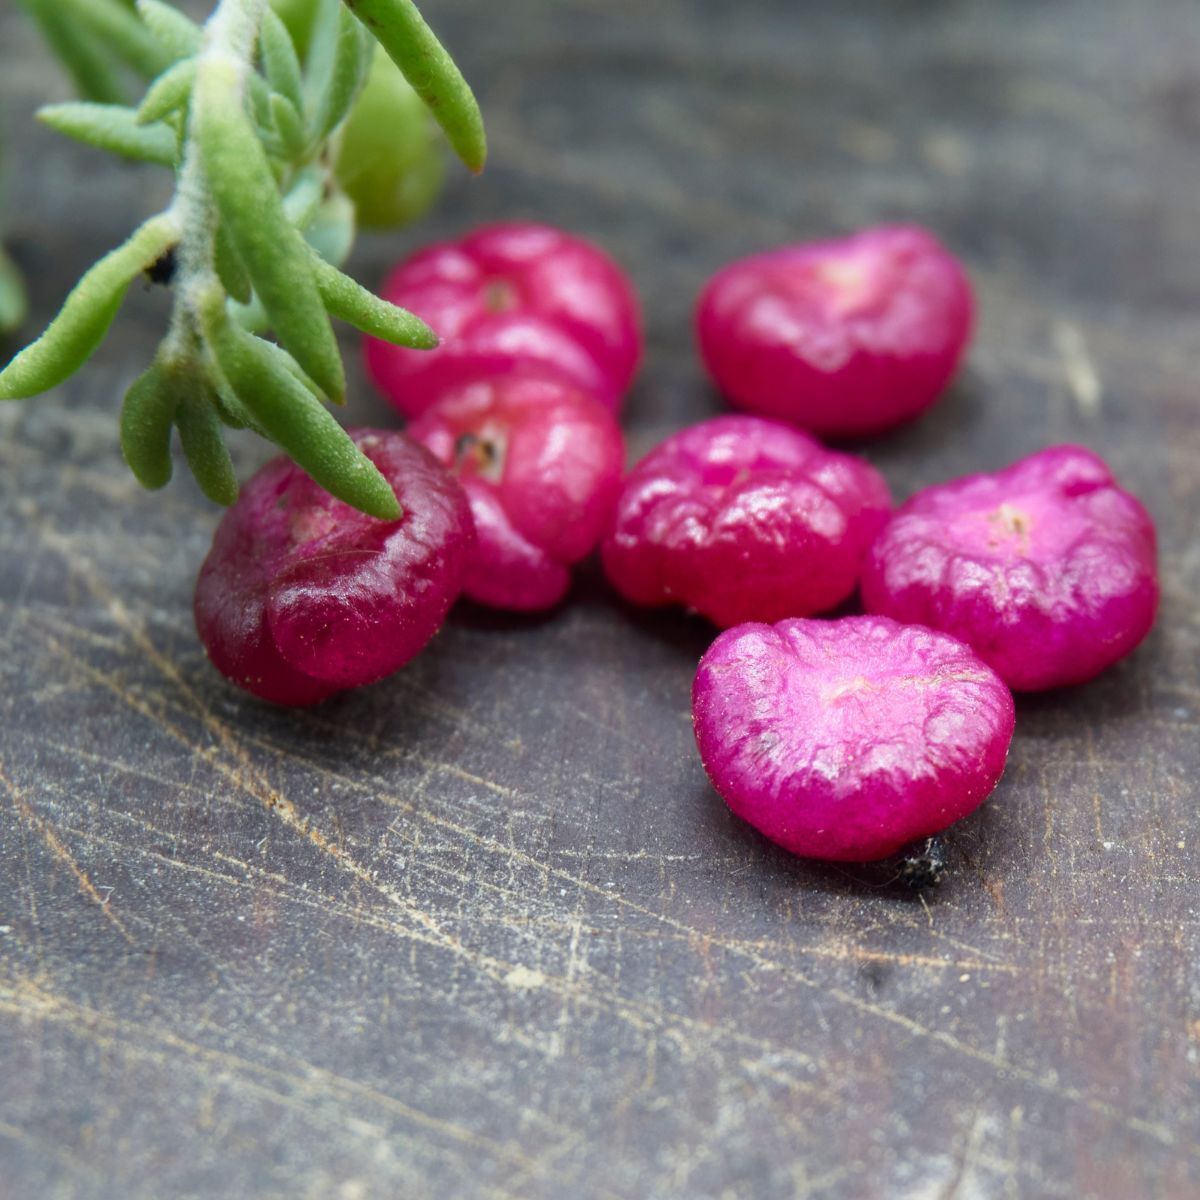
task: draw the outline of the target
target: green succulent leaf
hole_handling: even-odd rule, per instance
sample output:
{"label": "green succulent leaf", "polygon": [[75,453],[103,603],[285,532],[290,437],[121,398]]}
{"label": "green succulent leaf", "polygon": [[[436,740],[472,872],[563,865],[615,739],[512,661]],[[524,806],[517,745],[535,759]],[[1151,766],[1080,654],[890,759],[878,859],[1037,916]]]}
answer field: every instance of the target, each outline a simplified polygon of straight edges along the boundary
{"label": "green succulent leaf", "polygon": [[219,505],[228,506],[237,500],[239,489],[236,474],[224,439],[221,420],[208,387],[197,377],[193,385],[183,390],[174,417],[175,424],[179,430],[181,447],[193,475],[206,497]]}
{"label": "green succulent leaf", "polygon": [[280,93],[273,93],[270,98],[272,118],[275,128],[278,132],[281,149],[285,158],[293,161],[302,158],[306,152],[307,141],[303,121],[292,102]]}
{"label": "green succulent leaf", "polygon": [[386,520],[396,520],[401,510],[391,486],[316,397],[293,373],[281,365],[276,353],[263,348],[268,344],[241,329],[227,317],[219,292],[207,299],[203,312],[204,332],[222,375],[258,426],[319,484],[333,495],[367,514]]}
{"label": "green succulent leaf", "polygon": [[18,328],[23,322],[27,313],[27,298],[20,272],[4,250],[0,246],[0,334],[6,334]]}
{"label": "green succulent leaf", "polygon": [[188,104],[196,73],[197,65],[194,57],[189,57],[176,63],[154,81],[144,97],[136,112],[136,120],[139,125],[148,125],[162,120]]}
{"label": "green succulent leaf", "polygon": [[269,8],[265,11],[261,32],[260,49],[266,78],[274,92],[287,99],[299,114],[304,108],[301,66],[290,34],[280,17]]}
{"label": "green succulent leaf", "polygon": [[56,0],[17,0],[38,25],[54,53],[66,68],[81,96],[99,103],[119,103],[125,99],[124,89],[102,45],[82,26],[74,20],[70,8]]}
{"label": "green succulent leaf", "polygon": [[156,360],[130,387],[123,401],[120,420],[120,439],[123,456],[135,477],[144,488],[155,490],[165,486],[173,474],[170,447],[172,426],[178,398],[170,387],[166,374]]}
{"label": "green succulent leaf", "polygon": [[178,157],[177,133],[165,123],[139,124],[138,111],[125,106],[78,101],[42,107],[37,114],[39,120],[62,134],[129,159],[173,166]]}
{"label": "green succulent leaf", "polygon": [[316,6],[312,0],[271,0],[271,7],[282,19],[288,30],[298,54],[303,59],[308,56]]}
{"label": "green succulent leaf", "polygon": [[283,199],[284,212],[288,222],[300,231],[305,230],[312,222],[320,208],[324,190],[324,183],[320,170],[310,167],[299,172]]}
{"label": "green succulent leaf", "polygon": [[313,142],[321,142],[345,119],[366,80],[370,65],[371,45],[369,35],[349,11],[337,3],[324,3],[318,13],[314,30],[313,51],[308,76],[311,94],[308,107],[311,114],[309,125]]}
{"label": "green succulent leaf", "polygon": [[328,398],[323,394],[317,386],[303,371],[295,361],[292,356],[275,343],[263,339],[259,339],[261,346],[266,354],[275,360],[278,366],[292,374],[315,398],[322,402],[327,402]]}
{"label": "green succulent leaf", "polygon": [[261,129],[274,130],[273,119],[271,112],[271,88],[263,77],[256,72],[249,72],[247,79],[247,86],[253,118]]}
{"label": "green succulent leaf", "polygon": [[281,198],[263,148],[241,104],[235,70],[219,59],[204,63],[198,71],[193,124],[208,183],[221,217],[280,341],[328,396],[340,398],[344,395],[344,375],[340,354],[312,275],[309,254],[300,235],[286,222]]}
{"label": "green succulent leaf", "polygon": [[137,11],[150,33],[170,59],[177,60],[192,56],[199,50],[203,35],[201,27],[171,5],[157,0],[137,0]]}
{"label": "green succulent leaf", "polygon": [[256,428],[252,419],[225,380],[221,377],[213,380],[216,390],[214,398],[214,406],[221,422],[228,427],[236,430],[251,429],[268,440],[263,432]]}
{"label": "green succulent leaf", "polygon": [[437,335],[425,322],[411,312],[383,300],[333,266],[314,255],[314,268],[320,293],[330,314],[347,322],[363,332],[401,346],[420,349],[434,349],[440,343]]}
{"label": "green succulent leaf", "polygon": [[369,29],[424,101],[445,132],[452,147],[469,169],[477,173],[483,169],[487,156],[486,136],[480,111],[473,93],[455,63],[425,22],[412,0],[344,0],[347,5]]}
{"label": "green succulent leaf", "polygon": [[0,373],[0,401],[32,397],[57,385],[80,368],[100,344],[118,310],[130,283],[175,245],[179,232],[173,219],[164,213],[144,223],[125,243],[101,259],[83,276],[43,335],[14,358]]}
{"label": "green succulent leaf", "polygon": [[77,23],[87,28],[114,54],[134,70],[145,77],[153,78],[171,64],[173,57],[154,36],[151,30],[129,7],[117,0],[58,0],[70,12]]}
{"label": "green succulent leaf", "polygon": [[232,318],[246,331],[259,334],[266,333],[270,327],[270,321],[258,297],[252,294],[250,300],[244,303],[231,299],[228,307]]}

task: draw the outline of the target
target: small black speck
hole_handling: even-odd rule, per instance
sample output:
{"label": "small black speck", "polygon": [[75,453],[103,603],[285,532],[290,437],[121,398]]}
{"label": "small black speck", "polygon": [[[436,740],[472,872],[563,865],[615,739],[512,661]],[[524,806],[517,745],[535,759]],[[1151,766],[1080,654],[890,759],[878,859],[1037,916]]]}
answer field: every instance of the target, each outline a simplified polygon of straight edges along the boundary
{"label": "small black speck", "polygon": [[884,986],[891,972],[887,964],[876,960],[868,960],[861,965],[860,970],[861,976],[872,993],[878,993]]}
{"label": "small black speck", "polygon": [[166,251],[153,263],[146,270],[146,275],[152,283],[167,286],[172,282],[176,271],[177,263],[175,248],[173,247]]}
{"label": "small black speck", "polygon": [[940,835],[934,835],[916,846],[901,861],[899,872],[900,879],[906,886],[915,891],[939,886],[950,868],[946,844]]}

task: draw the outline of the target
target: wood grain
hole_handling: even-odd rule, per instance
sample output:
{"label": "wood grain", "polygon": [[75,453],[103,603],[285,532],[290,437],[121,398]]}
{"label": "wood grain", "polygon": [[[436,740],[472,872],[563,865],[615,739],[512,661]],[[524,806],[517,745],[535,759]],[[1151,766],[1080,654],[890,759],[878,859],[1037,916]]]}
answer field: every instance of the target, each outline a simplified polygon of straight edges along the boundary
{"label": "wood grain", "polygon": [[[1200,929],[1196,776],[1200,765],[1200,452],[1195,365],[1200,321],[1200,29],[1191,0],[793,3],[430,0],[427,9],[481,94],[493,150],[484,179],[456,178],[437,217],[416,231],[361,241],[354,266],[371,283],[410,245],[495,217],[542,217],[596,237],[632,270],[645,301],[649,354],[628,411],[631,452],[720,406],[693,358],[689,307],[706,274],[734,256],[778,242],[894,219],[926,222],[966,257],[983,312],[968,372],[927,419],[864,448],[899,493],[1068,439],[1093,445],[1146,500],[1161,524],[1165,593],[1159,628],[1135,656],[1087,688],[1022,701],[1009,769],[994,800],[949,835],[954,871],[938,894],[916,899],[896,887],[893,868],[831,869],[788,858],[729,816],[704,780],[689,729],[689,678],[712,632],[698,621],[622,608],[589,566],[566,607],[542,621],[460,611],[428,652],[393,680],[304,713],[276,712],[232,692],[206,664],[190,623],[191,586],[217,515],[183,479],[156,497],[141,493],[118,461],[116,403],[158,340],[166,295],[139,292],[91,369],[50,396],[0,412],[0,1199],[603,1197],[1183,1200],[1200,1194]],[[34,333],[81,270],[167,195],[167,179],[65,144],[29,118],[66,89],[10,5],[0,15],[10,246],[30,276]],[[356,420],[384,420],[348,338]],[[243,473],[264,457],[248,440],[235,449]]]}

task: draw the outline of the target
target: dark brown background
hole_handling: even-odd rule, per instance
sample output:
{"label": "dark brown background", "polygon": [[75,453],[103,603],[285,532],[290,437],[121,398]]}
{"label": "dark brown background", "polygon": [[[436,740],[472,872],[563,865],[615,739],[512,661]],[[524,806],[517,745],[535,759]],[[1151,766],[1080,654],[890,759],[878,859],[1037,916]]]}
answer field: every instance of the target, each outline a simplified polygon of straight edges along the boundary
{"label": "dark brown background", "polygon": [[[1163,540],[1164,604],[1157,630],[1135,657],[1084,689],[1022,701],[1008,773],[992,802],[950,834],[954,875],[924,902],[896,889],[891,868],[829,869],[788,858],[730,817],[706,784],[689,732],[688,681],[711,632],[699,622],[622,610],[589,568],[567,607],[541,622],[462,614],[397,678],[307,713],[272,711],[230,689],[206,664],[190,624],[191,585],[217,515],[186,480],[143,495],[119,464],[117,398],[159,338],[165,296],[137,295],[91,368],[54,394],[0,413],[0,1198],[141,1198],[618,1197],[1182,1198],[1200,1195],[1200,992],[1196,793],[1200,741],[1197,366],[1200,326],[1200,20],[1192,0],[829,4],[661,0],[429,1],[428,10],[478,86],[490,124],[493,162],[480,183],[457,173],[437,217],[415,232],[362,242],[354,264],[370,283],[408,246],[491,217],[540,217],[599,238],[632,272],[646,301],[649,355],[628,411],[632,451],[719,406],[694,361],[688,309],[706,274],[729,258],[770,244],[899,217],[927,222],[968,260],[983,316],[966,376],[927,419],[866,449],[898,493],[1070,438],[1098,448],[1156,512]],[[12,249],[30,273],[36,332],[82,268],[167,197],[168,179],[66,144],[30,122],[31,108],[66,89],[8,4],[0,18]],[[387,419],[362,386],[356,416]],[[236,451],[246,472],[263,456],[247,441]]]}

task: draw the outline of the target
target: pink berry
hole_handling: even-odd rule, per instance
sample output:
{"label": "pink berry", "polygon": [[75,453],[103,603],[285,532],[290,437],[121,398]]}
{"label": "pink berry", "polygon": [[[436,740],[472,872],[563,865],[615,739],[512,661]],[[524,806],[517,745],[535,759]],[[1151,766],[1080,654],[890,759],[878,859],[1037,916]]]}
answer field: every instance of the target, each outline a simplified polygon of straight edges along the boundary
{"label": "pink berry", "polygon": [[471,514],[461,489],[428,452],[395,431],[354,430],[353,438],[391,483],[404,512],[394,523],[376,520],[331,497],[287,458],[275,458],[254,475],[219,525],[197,582],[194,606],[198,633],[214,665],[233,682],[267,701],[290,705],[310,705],[340,690],[372,682],[390,674],[418,653],[436,632],[457,595],[473,540]]}
{"label": "pink berry", "polygon": [[411,424],[407,432],[456,474],[469,498],[477,532],[477,544],[464,580],[464,593],[479,602],[503,609],[531,611],[550,607],[561,599],[569,586],[569,566],[591,552],[602,535],[620,487],[624,456],[622,437],[612,413],[591,396],[557,380],[515,374],[469,384],[448,394]]}
{"label": "pink berry", "polygon": [[795,854],[836,861],[867,861],[886,857],[910,841],[936,833],[980,806],[1001,777],[1014,727],[1014,704],[1008,688],[967,646],[944,634],[878,617],[849,617],[833,621],[791,619],[772,625],[749,623],[722,633],[701,660],[693,687],[694,727],[701,758],[712,783],[734,813]]}
{"label": "pink berry", "polygon": [[853,593],[867,548],[885,521],[891,504],[884,479],[863,460],[828,450],[798,430],[753,416],[727,416],[706,421],[672,436],[643,458],[626,479],[602,553],[606,572],[619,593],[638,605],[680,604],[694,609],[722,627],[750,620],[772,621],[829,610]]}
{"label": "pink berry", "polygon": [[863,578],[863,599],[867,610],[946,631],[968,643],[1015,690],[1039,690],[1086,681],[1128,653],[1146,636],[1153,622],[1159,596],[1154,522],[1140,502],[1117,485],[1106,463],[1084,447],[1065,445],[1042,450],[995,474],[972,475],[919,492],[897,511],[870,551]]}
{"label": "pink berry", "polygon": [[696,312],[697,332],[703,359],[719,387],[739,408],[787,421],[826,437],[851,437],[881,432],[912,418],[932,404],[954,373],[971,333],[973,303],[970,284],[959,262],[926,231],[914,226],[884,226],[843,238],[783,247],[737,261],[717,273],[704,290]]}
{"label": "pink berry", "polygon": [[404,349],[369,337],[366,342],[366,364],[375,383],[400,411],[414,417],[449,391],[476,378],[490,378],[533,365],[590,393],[616,412],[638,364],[641,342],[637,301],[629,280],[607,255],[590,243],[547,225],[512,223],[482,227],[460,241],[431,245],[400,264],[385,282],[382,297],[425,318],[443,340],[434,351]]}

